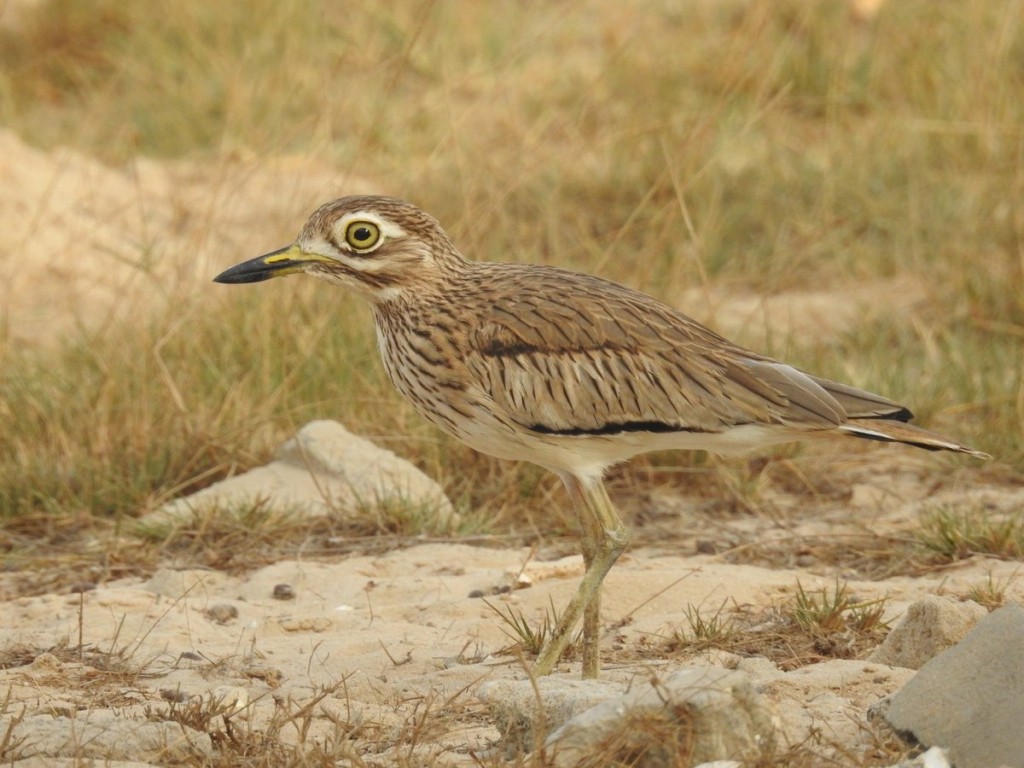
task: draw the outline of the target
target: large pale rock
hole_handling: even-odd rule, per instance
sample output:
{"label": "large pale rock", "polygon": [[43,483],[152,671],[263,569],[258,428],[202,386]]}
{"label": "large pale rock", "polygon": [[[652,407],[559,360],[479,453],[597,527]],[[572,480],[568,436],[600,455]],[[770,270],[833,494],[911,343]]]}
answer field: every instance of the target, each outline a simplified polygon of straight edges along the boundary
{"label": "large pale rock", "polygon": [[168,764],[199,764],[213,756],[213,748],[210,736],[175,722],[145,722],[119,717],[112,710],[92,710],[73,718],[36,715],[19,720],[8,716],[0,717],[0,733],[11,729],[12,743],[17,745],[16,752],[20,758],[68,758],[122,761],[143,760]]}
{"label": "large pale rock", "polygon": [[368,506],[420,508],[428,513],[425,517],[434,521],[431,529],[447,529],[457,520],[451,504],[438,484],[409,462],[359,436],[352,434],[339,422],[323,420],[309,423],[281,447],[274,462],[215,484],[186,498],[175,500],[142,520],[146,524],[173,524],[187,520],[195,514],[219,510],[243,509],[256,503],[267,503],[272,508],[313,517],[334,513],[349,514]]}
{"label": "large pale rock", "polygon": [[735,668],[746,673],[759,692],[772,706],[777,718],[777,729],[789,744],[799,743],[810,733],[815,733],[822,744],[840,744],[849,749],[867,749],[870,738],[862,726],[864,712],[882,697],[900,689],[915,674],[912,670],[875,664],[857,660],[833,659],[784,672],[776,670],[757,657],[740,661]]}
{"label": "large pale rock", "polygon": [[898,764],[891,767],[893,768],[953,768],[949,761],[947,751],[937,747],[932,747],[925,752],[913,758],[902,761]]}
{"label": "large pale rock", "polygon": [[961,642],[927,662],[909,682],[893,696],[886,718],[895,730],[912,734],[923,745],[948,748],[951,761],[959,768],[1024,767],[1024,608],[1018,605],[1007,605],[984,617]]}
{"label": "large pale rock", "polygon": [[876,663],[911,669],[920,669],[926,662],[963,639],[979,620],[987,614],[986,608],[972,601],[962,602],[951,598],[932,595],[928,595],[909,606],[904,617],[892,630],[881,645],[870,655],[869,660]]}
{"label": "large pale rock", "polygon": [[772,714],[744,673],[711,667],[684,669],[664,679],[637,685],[621,696],[607,700],[574,717],[548,737],[546,748],[557,766],[574,766],[595,755],[605,757],[609,763],[621,762],[645,768],[655,768],[731,759],[753,762],[774,747],[775,737]]}
{"label": "large pale rock", "polygon": [[494,680],[482,684],[477,691],[478,697],[487,703],[503,736],[507,757],[512,758],[515,754],[529,752],[544,741],[552,730],[559,728],[574,716],[604,701],[621,695],[626,688],[625,683],[607,680],[585,680],[554,677],[543,677],[536,680],[536,687],[528,680]]}

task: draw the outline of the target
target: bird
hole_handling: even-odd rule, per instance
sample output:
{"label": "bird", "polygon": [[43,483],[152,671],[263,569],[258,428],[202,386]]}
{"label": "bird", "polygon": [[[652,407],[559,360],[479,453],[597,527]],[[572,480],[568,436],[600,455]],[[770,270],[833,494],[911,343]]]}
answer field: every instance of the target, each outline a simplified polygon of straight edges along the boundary
{"label": "bird", "polygon": [[738,346],[670,306],[638,290],[588,274],[546,265],[476,261],[465,258],[435,218],[409,202],[385,196],[347,196],[324,204],[312,213],[292,244],[228,268],[213,279],[220,284],[250,283],[304,272],[369,299],[381,360],[390,381],[425,419],[477,451],[502,459],[532,462],[557,474],[566,488],[580,525],[584,572],[577,589],[536,658],[531,672],[539,676],[552,673],[582,619],[582,677],[597,678],[600,667],[600,592],[604,578],[631,538],[603,485],[606,469],[642,453],[669,448],[731,454],[793,441],[830,437],[875,440],[989,458],[984,452],[911,424],[912,411],[886,397],[823,378]]}

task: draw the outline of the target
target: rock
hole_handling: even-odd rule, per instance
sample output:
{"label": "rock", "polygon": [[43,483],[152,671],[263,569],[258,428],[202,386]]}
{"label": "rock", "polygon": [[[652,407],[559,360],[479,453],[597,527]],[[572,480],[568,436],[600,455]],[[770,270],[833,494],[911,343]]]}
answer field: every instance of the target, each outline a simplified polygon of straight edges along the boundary
{"label": "rock", "polygon": [[451,504],[438,484],[409,462],[363,438],[349,432],[339,422],[322,420],[306,424],[294,438],[285,443],[272,463],[217,483],[190,496],[172,501],[139,521],[146,526],[175,525],[188,520],[196,514],[243,509],[258,504],[268,504],[271,508],[313,517],[336,513],[350,514],[368,505],[392,508],[422,508],[432,530],[447,530],[458,520]]}
{"label": "rock", "polygon": [[961,642],[928,661],[908,683],[893,696],[885,719],[899,732],[909,733],[923,745],[947,748],[952,762],[959,768],[992,768],[996,766],[1024,767],[1024,655],[1024,606],[1007,605],[984,617]]}
{"label": "rock", "polygon": [[239,617],[239,613],[238,609],[235,605],[228,603],[216,603],[208,607],[205,612],[208,617],[217,623],[222,625],[230,623]]}
{"label": "rock", "polygon": [[200,764],[214,755],[210,736],[175,722],[142,722],[119,717],[112,710],[93,710],[73,718],[38,715],[19,720],[10,716],[0,717],[0,733],[6,733],[13,727],[11,752],[21,758],[67,758],[109,760],[136,760],[156,762],[163,764]]}
{"label": "rock", "polygon": [[872,662],[911,669],[919,669],[929,660],[961,640],[987,612],[984,607],[972,601],[963,602],[945,597],[929,595],[910,605],[904,617],[890,632],[884,641],[868,658]]}
{"label": "rock", "polygon": [[734,759],[752,762],[773,749],[775,738],[772,715],[744,673],[711,667],[684,669],[665,679],[635,686],[623,695],[605,701],[574,717],[549,736],[546,747],[556,766],[575,766],[598,755],[609,763],[621,762],[648,768]]}
{"label": "rock", "polygon": [[241,716],[244,720],[250,713],[248,709],[251,703],[248,690],[239,686],[221,685],[206,694],[207,706],[223,715],[225,719],[236,716]]}
{"label": "rock", "polygon": [[511,759],[517,754],[531,751],[546,738],[547,734],[563,725],[574,716],[602,702],[622,694],[626,687],[623,683],[604,680],[586,680],[543,677],[536,681],[536,690],[529,680],[495,680],[480,685],[477,696],[488,704],[502,734],[507,756]]}
{"label": "rock", "polygon": [[952,768],[946,750],[936,747],[932,747],[917,757],[903,761],[890,768]]}
{"label": "rock", "polygon": [[290,585],[286,583],[279,583],[274,586],[272,593],[272,598],[276,600],[291,600],[295,599],[296,595],[294,588]]}
{"label": "rock", "polygon": [[772,706],[777,718],[777,729],[792,743],[798,743],[807,733],[815,733],[823,744],[840,744],[849,749],[867,748],[869,737],[861,725],[864,712],[882,696],[899,690],[915,673],[911,670],[846,659],[831,659],[782,673],[741,664],[738,668],[746,672],[757,689]]}

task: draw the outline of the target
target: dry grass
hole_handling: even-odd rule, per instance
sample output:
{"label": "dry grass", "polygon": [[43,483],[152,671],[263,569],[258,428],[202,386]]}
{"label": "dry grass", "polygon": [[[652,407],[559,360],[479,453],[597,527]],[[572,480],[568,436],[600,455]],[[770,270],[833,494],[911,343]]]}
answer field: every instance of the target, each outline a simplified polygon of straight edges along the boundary
{"label": "dry grass", "polygon": [[[551,604],[538,624],[534,625],[519,611],[505,603],[504,609],[484,600],[501,621],[502,630],[513,643],[495,653],[501,655],[505,654],[533,659],[538,655],[559,623],[561,616],[555,605]],[[567,661],[575,660],[581,648],[582,628],[573,635],[560,658]]]}
{"label": "dry grass", "polygon": [[808,591],[798,582],[791,600],[763,609],[722,604],[713,610],[704,610],[692,605],[685,610],[686,626],[678,628],[660,644],[652,644],[638,651],[641,657],[654,653],[691,657],[709,649],[718,649],[745,656],[765,657],[776,663],[780,669],[789,670],[830,659],[849,659],[862,657],[881,642],[888,630],[888,625],[882,620],[886,599],[862,601],[851,596],[847,583],[837,580],[832,588]]}
{"label": "dry grass", "polygon": [[853,533],[776,537],[746,542],[725,553],[728,562],[753,564],[776,568],[795,568],[805,558],[812,563],[844,568],[844,572],[864,579],[881,580],[899,575],[917,575],[928,571],[933,565],[920,549],[912,535]]}
{"label": "dry grass", "polygon": [[1017,578],[1018,572],[1003,580],[995,579],[990,571],[985,580],[970,587],[965,595],[966,599],[974,601],[992,611],[1007,603],[1007,591]]}
{"label": "dry grass", "polygon": [[[439,739],[471,722],[482,721],[485,713],[462,690],[445,698],[432,693],[421,695],[411,708],[408,701],[393,702],[401,717],[376,721],[357,714],[348,698],[345,680],[316,688],[301,696],[275,694],[251,700],[231,694],[192,695],[176,689],[151,690],[140,685],[141,679],[158,680],[171,671],[166,665],[135,658],[130,649],[104,650],[89,646],[60,645],[49,649],[7,649],[0,657],[0,669],[33,665],[31,679],[39,687],[60,686],[63,709],[53,709],[52,716],[73,717],[76,709],[115,709],[140,721],[173,722],[210,737],[214,751],[208,755],[196,754],[174,764],[210,768],[276,768],[280,766],[391,765],[414,767],[439,765]],[[0,757],[16,761],[28,744],[25,739],[10,738],[25,710],[9,719],[7,733],[0,741]],[[224,663],[238,667],[239,659]]]}
{"label": "dry grass", "polygon": [[1024,557],[1024,521],[1018,510],[991,512],[983,508],[955,509],[948,507],[940,507],[923,515],[917,537],[921,546],[941,562],[952,562],[976,555],[984,555],[1004,559],[1019,559]]}
{"label": "dry grass", "polygon": [[[0,109],[6,123],[42,145],[71,144],[118,162],[141,154],[200,157],[231,151],[252,157],[300,150],[369,178],[437,213],[466,251],[479,258],[533,260],[580,267],[645,288],[672,302],[686,287],[713,283],[769,293],[901,274],[924,283],[928,304],[882,312],[873,326],[797,348],[780,337],[766,349],[810,368],[907,399],[927,422],[956,433],[1019,468],[1024,455],[1017,426],[1024,415],[1021,218],[1009,202],[1022,196],[1020,29],[1007,3],[891,4],[873,21],[851,24],[845,3],[701,4],[673,12],[658,6],[495,6],[409,1],[384,10],[316,9],[299,2],[263,2],[250,9],[182,2],[153,18],[145,5],[100,2],[86,14],[73,3],[26,16],[19,32],[6,31]],[[357,431],[387,437],[473,506],[489,505],[498,522],[535,493],[536,472],[496,466],[429,430],[392,394],[376,364],[365,309],[337,314],[337,296],[329,288],[291,284],[277,291],[235,292],[218,307],[178,304],[168,316],[72,338],[56,355],[6,348],[0,404],[10,438],[0,455],[0,507],[8,517],[35,511],[128,515],[260,460],[295,425],[315,415],[339,415]],[[990,40],[979,59],[975,41]]]}

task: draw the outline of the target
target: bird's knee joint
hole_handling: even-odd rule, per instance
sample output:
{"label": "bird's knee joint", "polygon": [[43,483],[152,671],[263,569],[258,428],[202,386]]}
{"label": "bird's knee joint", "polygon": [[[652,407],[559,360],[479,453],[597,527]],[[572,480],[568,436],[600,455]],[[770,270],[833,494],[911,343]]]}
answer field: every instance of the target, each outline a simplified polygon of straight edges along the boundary
{"label": "bird's knee joint", "polygon": [[623,551],[628,544],[631,538],[629,532],[623,527],[618,527],[606,531],[602,543],[604,549],[617,555]]}

